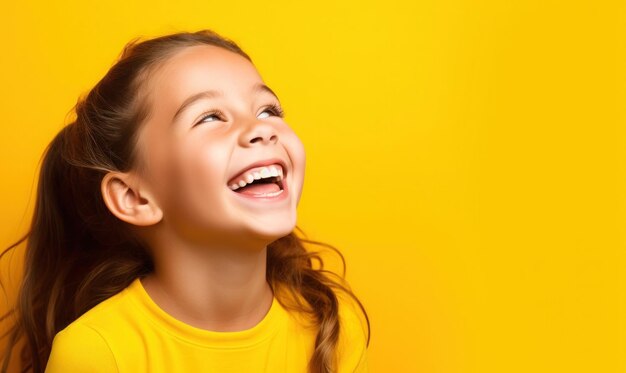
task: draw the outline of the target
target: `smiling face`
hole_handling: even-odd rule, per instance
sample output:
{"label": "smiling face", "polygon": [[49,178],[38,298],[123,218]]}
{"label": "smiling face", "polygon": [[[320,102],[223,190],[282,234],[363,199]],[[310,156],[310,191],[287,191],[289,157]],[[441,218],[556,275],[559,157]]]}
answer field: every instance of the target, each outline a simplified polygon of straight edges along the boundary
{"label": "smiling face", "polygon": [[[147,91],[151,109],[150,117],[139,130],[138,152],[145,169],[142,174],[163,214],[163,223],[183,239],[206,244],[230,243],[242,244],[263,242],[267,244],[290,233],[296,225],[296,208],[301,196],[305,167],[304,145],[280,115],[280,102],[266,86],[253,64],[241,55],[215,46],[204,45],[184,48],[157,68],[151,77]],[[264,179],[282,172],[283,180],[278,183],[261,184],[276,179]],[[251,181],[260,176],[260,181]],[[242,187],[248,181],[251,185]]]}

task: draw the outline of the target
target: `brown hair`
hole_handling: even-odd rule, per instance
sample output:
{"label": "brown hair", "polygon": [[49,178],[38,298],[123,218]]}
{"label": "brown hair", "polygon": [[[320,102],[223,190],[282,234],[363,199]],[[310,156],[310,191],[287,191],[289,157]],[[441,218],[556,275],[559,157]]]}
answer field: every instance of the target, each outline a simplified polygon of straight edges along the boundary
{"label": "brown hair", "polygon": [[[232,41],[210,30],[182,32],[138,42],[139,38],[130,41],[124,48],[118,60],[88,94],[75,105],[76,120],[60,130],[45,150],[39,176],[35,208],[29,232],[0,254],[0,258],[27,238],[24,262],[24,272],[16,305],[1,317],[0,321],[13,315],[16,320],[2,337],[8,337],[2,372],[6,372],[13,349],[19,341],[25,341],[21,355],[23,371],[43,372],[49,356],[53,339],[57,333],[97,304],[126,288],[133,280],[152,271],[153,264],[147,250],[126,223],[115,217],[104,204],[100,186],[103,176],[110,171],[125,171],[138,166],[135,152],[137,130],[150,114],[142,87],[153,68],[184,47],[207,44],[217,46],[239,54],[252,62],[251,58]],[[294,231],[267,246],[267,280],[280,303],[287,308],[311,315],[318,327],[314,351],[308,366],[310,372],[331,372],[335,370],[336,359],[335,352],[340,330],[337,291],[344,292],[357,302],[367,321],[368,330],[367,347],[370,339],[369,322],[366,311],[345,280],[345,261],[343,255],[333,246],[299,237],[296,230],[306,236],[297,225]],[[323,262],[318,252],[306,250],[305,244],[314,244],[335,250],[343,264],[343,277],[323,268]],[[313,260],[319,261],[319,268],[313,267]]]}

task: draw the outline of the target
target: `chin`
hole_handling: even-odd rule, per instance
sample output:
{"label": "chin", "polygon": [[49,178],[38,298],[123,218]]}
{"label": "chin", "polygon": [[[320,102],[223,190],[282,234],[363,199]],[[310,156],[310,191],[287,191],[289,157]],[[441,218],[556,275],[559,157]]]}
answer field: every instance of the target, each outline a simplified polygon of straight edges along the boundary
{"label": "chin", "polygon": [[296,224],[295,219],[290,219],[292,220],[281,222],[273,221],[272,223],[266,224],[259,224],[252,229],[252,234],[269,243],[286,236],[294,230]]}

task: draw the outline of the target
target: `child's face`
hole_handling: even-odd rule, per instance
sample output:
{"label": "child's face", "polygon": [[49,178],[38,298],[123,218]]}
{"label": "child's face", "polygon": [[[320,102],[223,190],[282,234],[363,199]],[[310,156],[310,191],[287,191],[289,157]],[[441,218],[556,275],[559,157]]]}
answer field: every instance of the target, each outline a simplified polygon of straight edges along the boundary
{"label": "child's face", "polygon": [[[157,69],[149,82],[150,119],[141,127],[138,146],[140,154],[146,164],[145,178],[163,213],[163,223],[183,239],[217,244],[221,242],[238,243],[270,242],[291,232],[296,225],[296,208],[301,196],[305,167],[305,155],[303,145],[297,136],[283,119],[272,112],[268,105],[281,105],[276,97],[267,90],[258,88],[264,83],[253,64],[238,54],[213,46],[196,46],[183,49]],[[276,196],[261,197],[257,194],[245,194],[246,188],[231,189],[241,178],[233,178],[259,161],[272,160],[283,161],[283,191]],[[198,93],[214,90],[219,93],[202,97],[181,107],[186,100]],[[246,189],[247,191],[278,190],[276,185]],[[265,174],[263,170],[256,171]]]}

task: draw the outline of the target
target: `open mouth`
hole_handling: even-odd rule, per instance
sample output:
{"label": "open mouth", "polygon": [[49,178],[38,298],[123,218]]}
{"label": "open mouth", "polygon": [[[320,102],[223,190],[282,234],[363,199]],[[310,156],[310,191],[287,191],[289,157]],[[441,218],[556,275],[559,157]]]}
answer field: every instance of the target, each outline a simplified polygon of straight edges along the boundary
{"label": "open mouth", "polygon": [[229,182],[229,188],[235,192],[252,197],[273,197],[284,193],[285,186],[282,166],[278,164],[253,168]]}

